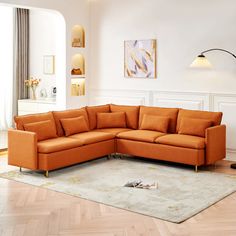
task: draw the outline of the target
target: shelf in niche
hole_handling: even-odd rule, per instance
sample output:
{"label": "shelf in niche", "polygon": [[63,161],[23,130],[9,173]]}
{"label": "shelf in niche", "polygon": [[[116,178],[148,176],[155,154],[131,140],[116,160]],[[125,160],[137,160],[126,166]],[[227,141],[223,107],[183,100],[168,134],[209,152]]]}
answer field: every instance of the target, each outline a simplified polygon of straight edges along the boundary
{"label": "shelf in niche", "polygon": [[74,25],[72,29],[71,40],[71,46],[74,48],[84,48],[85,46],[85,32],[84,28],[80,25]]}
{"label": "shelf in niche", "polygon": [[79,53],[75,54],[72,58],[72,62],[71,65],[72,63],[71,75],[74,76],[83,76],[84,78],[85,74],[85,60],[83,55]]}
{"label": "shelf in niche", "polygon": [[72,78],[71,81],[71,96],[85,96],[85,78]]}
{"label": "shelf in niche", "polygon": [[86,77],[85,73],[84,75],[71,75],[71,79],[78,79],[76,78],[81,79],[85,79]]}

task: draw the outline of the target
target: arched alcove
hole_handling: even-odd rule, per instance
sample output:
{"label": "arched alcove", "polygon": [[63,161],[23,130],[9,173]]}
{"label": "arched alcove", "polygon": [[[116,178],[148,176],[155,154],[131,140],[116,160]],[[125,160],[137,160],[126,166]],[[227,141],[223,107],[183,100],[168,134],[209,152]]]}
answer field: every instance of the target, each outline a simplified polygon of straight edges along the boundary
{"label": "arched alcove", "polygon": [[84,48],[85,46],[85,33],[84,28],[80,25],[75,25],[72,29],[72,37],[71,39],[72,47],[80,47]]}
{"label": "arched alcove", "polygon": [[85,79],[83,78],[74,78],[72,79],[71,80],[71,96],[84,96],[85,94]]}
{"label": "arched alcove", "polygon": [[82,76],[86,75],[85,74],[85,62],[84,57],[83,55],[78,53],[79,54],[75,54],[72,58],[72,62],[71,75]]}

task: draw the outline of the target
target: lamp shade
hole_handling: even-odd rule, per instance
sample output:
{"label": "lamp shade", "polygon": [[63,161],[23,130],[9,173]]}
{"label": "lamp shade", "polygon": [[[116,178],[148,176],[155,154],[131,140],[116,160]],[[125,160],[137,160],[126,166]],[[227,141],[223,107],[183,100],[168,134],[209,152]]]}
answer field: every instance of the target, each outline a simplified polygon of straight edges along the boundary
{"label": "lamp shade", "polygon": [[211,64],[204,55],[200,54],[202,55],[200,55],[194,60],[190,66],[191,68],[195,68],[208,69],[212,68],[212,65]]}

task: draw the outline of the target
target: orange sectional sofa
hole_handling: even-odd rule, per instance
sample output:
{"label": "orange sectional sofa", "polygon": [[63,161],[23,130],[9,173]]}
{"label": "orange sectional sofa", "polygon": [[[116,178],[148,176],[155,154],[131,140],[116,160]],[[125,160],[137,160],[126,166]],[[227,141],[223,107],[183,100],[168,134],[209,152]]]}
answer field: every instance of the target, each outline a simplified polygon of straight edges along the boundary
{"label": "orange sectional sofa", "polygon": [[44,170],[47,177],[49,171],[79,163],[115,153],[128,154],[136,156],[181,163],[195,166],[196,172],[198,166],[213,164],[217,161],[225,158],[226,152],[226,126],[221,124],[222,112],[214,112],[190,110],[174,108],[149,107],[145,106],[129,106],[109,104],[100,106],[90,106],[78,109],[61,111],[56,111],[38,114],[19,116],[15,117],[16,129],[8,130],[8,161],[10,165],[26,168],[33,170]]}

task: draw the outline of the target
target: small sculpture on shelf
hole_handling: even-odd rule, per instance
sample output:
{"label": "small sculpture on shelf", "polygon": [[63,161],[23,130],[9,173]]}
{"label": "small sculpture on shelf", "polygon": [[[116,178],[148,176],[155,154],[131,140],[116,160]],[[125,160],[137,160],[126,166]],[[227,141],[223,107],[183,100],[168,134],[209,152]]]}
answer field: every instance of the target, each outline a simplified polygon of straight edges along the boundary
{"label": "small sculpture on shelf", "polygon": [[47,98],[47,92],[46,88],[42,88],[40,91],[40,97],[43,98]]}
{"label": "small sculpture on shelf", "polygon": [[75,54],[72,58],[71,75],[84,75],[85,73],[85,65],[84,56],[81,54]]}
{"label": "small sculpture on shelf", "polygon": [[71,86],[71,95],[74,96],[84,96],[85,94],[85,80],[83,79],[72,79]]}
{"label": "small sculpture on shelf", "polygon": [[82,72],[80,68],[73,68],[71,71],[71,75],[82,75]]}
{"label": "small sculpture on shelf", "polygon": [[80,38],[74,38],[72,42],[72,47],[82,47],[82,44]]}
{"label": "small sculpture on shelf", "polygon": [[33,77],[32,75],[28,80],[25,80],[25,83],[26,87],[30,88],[32,92],[32,94],[31,92],[32,96],[31,98],[34,100],[36,100],[36,90],[41,80],[41,79]]}

